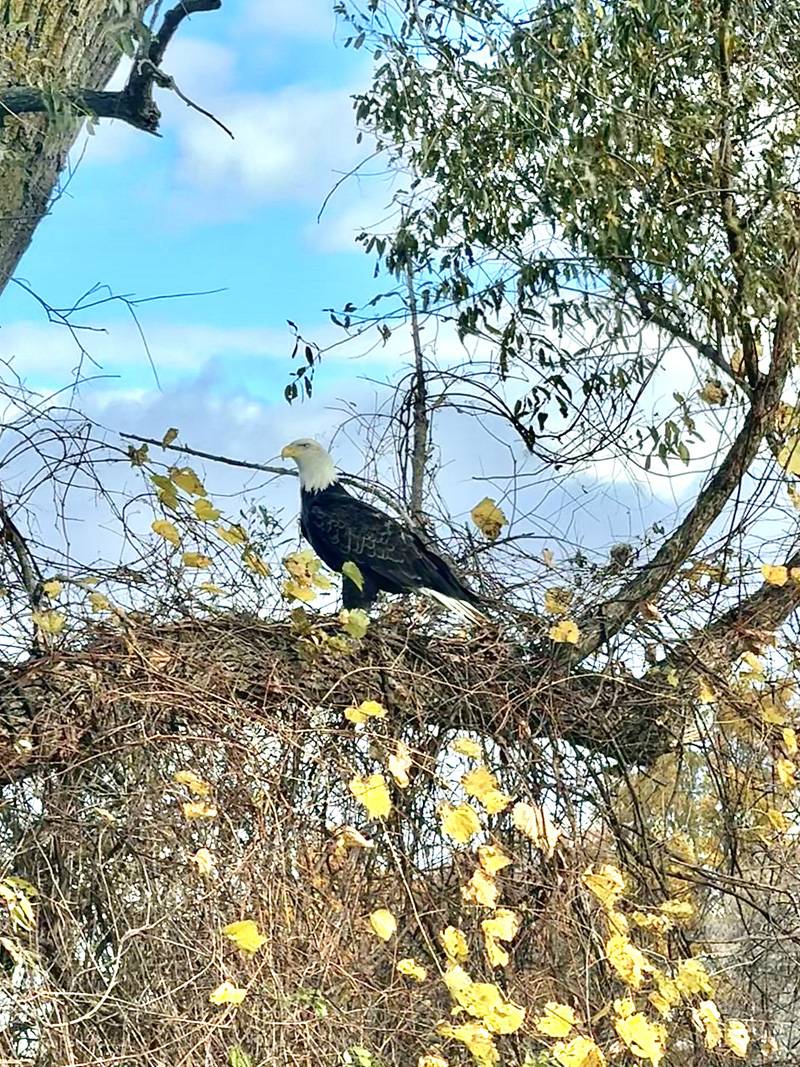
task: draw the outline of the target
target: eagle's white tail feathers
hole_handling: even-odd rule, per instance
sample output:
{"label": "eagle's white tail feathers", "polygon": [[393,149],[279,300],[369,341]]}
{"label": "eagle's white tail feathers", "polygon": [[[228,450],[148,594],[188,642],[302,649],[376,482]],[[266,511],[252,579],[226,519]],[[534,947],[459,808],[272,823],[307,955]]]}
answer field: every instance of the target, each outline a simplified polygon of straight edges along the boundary
{"label": "eagle's white tail feathers", "polygon": [[487,617],[478,609],[467,601],[455,598],[428,587],[421,587],[418,592],[436,601],[468,622],[475,624],[485,622]]}

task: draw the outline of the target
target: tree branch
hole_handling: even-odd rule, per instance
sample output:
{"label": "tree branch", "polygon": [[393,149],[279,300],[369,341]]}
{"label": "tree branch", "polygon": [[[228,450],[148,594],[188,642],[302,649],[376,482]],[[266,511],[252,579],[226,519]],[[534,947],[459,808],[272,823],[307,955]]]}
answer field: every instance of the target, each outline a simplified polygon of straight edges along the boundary
{"label": "tree branch", "polygon": [[768,432],[791,366],[797,334],[797,284],[800,267],[800,231],[796,230],[783,281],[784,305],[777,317],[773,338],[770,370],[753,391],[752,405],[741,430],[717,471],[697,499],[692,509],[647,565],[612,598],[604,603],[587,618],[580,621],[582,637],[576,646],[561,646],[558,659],[565,665],[574,666],[593,653],[631,619],[641,603],[653,599],[665,584],[675,576],[686,559],[719,515],[757,454],[764,438]]}
{"label": "tree branch", "polygon": [[183,0],[166,13],[159,31],[137,50],[127,83],[121,91],[110,91],[85,88],[71,88],[59,92],[31,87],[15,86],[0,89],[0,128],[6,118],[28,113],[52,113],[59,100],[65,101],[78,112],[100,118],[118,119],[146,132],[157,134],[161,115],[153,97],[154,86],[177,89],[172,80],[159,69],[169,43],[183,20],[194,13],[217,10],[221,7],[222,0]]}
{"label": "tree branch", "polygon": [[418,527],[423,525],[423,509],[424,483],[428,446],[429,421],[427,404],[426,381],[415,294],[413,286],[413,273],[410,267],[407,276],[409,308],[415,364],[415,372],[413,386],[413,441],[411,459],[411,476],[410,513]]}

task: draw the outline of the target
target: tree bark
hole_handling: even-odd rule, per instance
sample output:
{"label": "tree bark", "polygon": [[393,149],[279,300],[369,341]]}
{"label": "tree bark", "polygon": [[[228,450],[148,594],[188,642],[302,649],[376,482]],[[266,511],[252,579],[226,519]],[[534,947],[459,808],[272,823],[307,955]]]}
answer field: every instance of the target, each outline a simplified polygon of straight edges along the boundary
{"label": "tree bark", "polygon": [[[59,91],[74,85],[100,89],[106,84],[122,56],[109,30],[116,15],[115,5],[109,0],[0,0],[0,86],[20,86]],[[0,294],[4,289],[57,192],[58,178],[80,128],[80,120],[55,125],[46,114],[5,115],[0,134]],[[130,19],[142,16],[147,6],[146,0],[131,0]]]}

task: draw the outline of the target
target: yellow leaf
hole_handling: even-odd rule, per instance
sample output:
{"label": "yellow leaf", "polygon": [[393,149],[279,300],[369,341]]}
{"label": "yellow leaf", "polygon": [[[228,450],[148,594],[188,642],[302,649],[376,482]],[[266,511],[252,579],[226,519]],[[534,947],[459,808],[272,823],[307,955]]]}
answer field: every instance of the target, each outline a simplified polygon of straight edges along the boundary
{"label": "yellow leaf", "polygon": [[692,918],[695,912],[694,904],[687,900],[670,900],[662,903],[659,907],[660,912],[676,920],[687,920]]}
{"label": "yellow leaf", "polygon": [[231,923],[223,927],[222,933],[240,949],[248,953],[254,953],[268,940],[259,932],[257,924],[254,920],[248,919]]}
{"label": "yellow leaf", "polygon": [[491,908],[496,907],[499,891],[498,887],[494,878],[479,867],[475,871],[468,883],[462,887],[461,891],[463,902]]}
{"label": "yellow leaf", "polygon": [[783,745],[786,752],[789,756],[797,755],[798,750],[798,745],[796,731],[792,728],[786,727],[782,732]]}
{"label": "yellow leaf", "polygon": [[178,501],[177,491],[175,486],[170,479],[162,475],[155,474],[151,474],[150,479],[156,488],[159,502],[166,507],[172,510],[176,510]]}
{"label": "yellow leaf", "polygon": [[374,774],[366,777],[356,776],[349,783],[350,792],[366,809],[371,818],[386,818],[391,812],[391,800],[384,776],[380,774]]}
{"label": "yellow leaf", "polygon": [[195,473],[191,468],[187,467],[180,468],[174,467],[169,469],[169,476],[173,484],[184,490],[184,491],[193,496],[205,497],[207,495],[204,487]]}
{"label": "yellow leaf", "polygon": [[626,1013],[616,1018],[614,1023],[617,1034],[632,1053],[639,1058],[649,1060],[654,1067],[658,1067],[665,1054],[667,1034],[663,1024],[650,1022],[642,1012]]}
{"label": "yellow leaf", "polygon": [[166,447],[173,443],[178,436],[178,429],[173,427],[166,431],[162,439],[162,447]]}
{"label": "yellow leaf", "polygon": [[718,406],[726,403],[728,398],[728,394],[718,379],[708,379],[699,393],[699,399],[710,405]]}
{"label": "yellow leaf", "polygon": [[375,847],[373,842],[367,838],[359,831],[354,827],[346,825],[333,829],[331,832],[336,841],[336,848],[337,852],[343,853],[349,848],[362,848],[366,850],[372,849]]}
{"label": "yellow leaf", "polygon": [[375,934],[381,939],[388,942],[395,934],[397,930],[397,922],[395,917],[391,911],[384,908],[374,910],[370,915],[369,920],[370,924]]}
{"label": "yellow leaf", "polygon": [[220,518],[221,512],[207,499],[200,497],[194,501],[193,509],[196,517],[201,521],[214,521]]}
{"label": "yellow leaf", "polygon": [[512,860],[503,850],[500,846],[487,844],[479,846],[477,850],[478,861],[482,869],[491,876],[495,874],[499,871],[512,864]]}
{"label": "yellow leaf", "polygon": [[772,827],[778,832],[784,834],[789,830],[791,824],[784,814],[780,811],[776,809],[770,808],[766,812],[767,819]]}
{"label": "yellow leaf", "polygon": [[355,562],[348,560],[342,565],[341,570],[342,575],[350,580],[356,586],[359,591],[363,591],[364,585],[364,577],[359,567]]}
{"label": "yellow leaf", "polygon": [[306,602],[310,602],[316,599],[317,594],[315,590],[309,586],[302,585],[293,579],[289,579],[283,583],[282,590],[282,595],[288,599],[294,599]]}
{"label": "yellow leaf", "polygon": [[443,1057],[435,1053],[426,1053],[418,1058],[417,1067],[448,1067],[448,1061]]}
{"label": "yellow leaf", "polygon": [[464,962],[468,956],[468,949],[465,936],[461,930],[453,926],[449,926],[441,933],[440,938],[446,955],[449,960],[457,963]]}
{"label": "yellow leaf", "polygon": [[410,780],[408,772],[412,765],[412,761],[410,751],[405,743],[401,741],[396,741],[395,753],[389,755],[387,763],[387,767],[395,782],[401,788],[407,788],[410,784]]}
{"label": "yellow leaf", "polygon": [[338,616],[344,630],[353,637],[360,640],[365,636],[369,626],[369,617],[363,609],[343,609]]}
{"label": "yellow leaf", "polygon": [[781,467],[789,473],[796,476],[800,476],[800,435],[794,434],[790,434],[786,439],[786,443],[782,449],[778,452],[777,461]]}
{"label": "yellow leaf", "polygon": [[665,674],[665,682],[674,688],[678,686],[679,678],[677,670],[674,667],[667,670]]}
{"label": "yellow leaf", "polygon": [[479,759],[482,753],[481,747],[477,742],[465,737],[455,738],[448,747],[454,752],[465,757]]}
{"label": "yellow leaf", "polygon": [[243,553],[242,560],[243,565],[250,571],[260,577],[267,577],[270,573],[270,569],[267,563],[255,551],[248,550]]}
{"label": "yellow leaf", "polygon": [[486,951],[491,966],[506,966],[510,960],[508,954],[499,942],[513,940],[519,929],[521,920],[518,914],[507,908],[498,908],[493,917],[482,921],[481,925],[484,937]]}
{"label": "yellow leaf", "polygon": [[462,776],[461,783],[466,793],[476,798],[482,804],[489,814],[497,814],[505,810],[512,798],[498,789],[497,777],[484,766],[480,766]]}
{"label": "yellow leaf", "polygon": [[151,529],[159,536],[176,546],[180,545],[181,539],[180,535],[174,524],[166,520],[156,520],[151,523]]}
{"label": "yellow leaf", "polygon": [[621,980],[627,985],[634,989],[640,989],[644,974],[649,968],[646,958],[623,934],[614,934],[608,940],[605,947],[608,960]]}
{"label": "yellow leaf", "polygon": [[776,771],[781,785],[788,790],[792,789],[797,785],[795,777],[796,767],[793,761],[780,756],[775,762]]}
{"label": "yellow leaf", "polygon": [[743,1022],[737,1019],[729,1019],[725,1025],[724,1040],[725,1044],[730,1051],[738,1058],[745,1059],[747,1056],[747,1051],[750,1039],[750,1035],[746,1026]]}
{"label": "yellow leaf", "polygon": [[486,497],[472,508],[471,515],[472,519],[478,529],[491,540],[495,540],[499,535],[502,529],[507,523],[507,518],[493,499]]}
{"label": "yellow leaf", "polygon": [[209,994],[209,999],[211,1003],[219,1005],[227,1005],[225,1004],[237,1005],[241,1004],[247,993],[246,989],[237,987],[229,981],[225,981]]}
{"label": "yellow leaf", "polygon": [[91,609],[96,612],[108,612],[112,611],[112,605],[108,598],[103,594],[98,592],[92,592],[88,599]]}
{"label": "yellow leaf", "polygon": [[355,724],[363,724],[370,718],[383,718],[386,714],[386,710],[379,702],[372,700],[365,700],[358,707],[352,706],[347,707],[344,712],[344,717],[349,721]]}
{"label": "yellow leaf", "polygon": [[465,844],[481,829],[480,819],[471,804],[465,803],[455,806],[445,803],[440,807],[440,816],[442,824],[442,830],[445,834],[458,843]]}
{"label": "yellow leaf", "polygon": [[568,612],[574,598],[573,591],[567,588],[559,587],[552,587],[545,592],[544,599],[544,607],[546,611],[552,614],[562,615]]}
{"label": "yellow leaf", "polygon": [[536,1029],[545,1035],[556,1038],[562,1038],[568,1035],[573,1026],[578,1023],[573,1009],[569,1006],[551,1000],[545,1003],[543,1014],[535,1022]]}
{"label": "yellow leaf", "polygon": [[722,1042],[722,1031],[721,1018],[718,1008],[713,1000],[702,1000],[697,1009],[692,1009],[692,1017],[697,1029],[704,1034],[704,1042],[707,1049],[712,1050]]}
{"label": "yellow leaf", "polygon": [[197,588],[214,596],[220,596],[225,595],[225,590],[214,583],[210,582],[204,582],[199,584]]}
{"label": "yellow leaf", "polygon": [[474,1021],[455,1025],[448,1023],[440,1023],[437,1027],[437,1031],[441,1036],[448,1037],[465,1045],[473,1057],[478,1067],[497,1067],[500,1057],[491,1034],[486,1028],[479,1023]]}
{"label": "yellow leaf", "polygon": [[480,1019],[489,1031],[498,1034],[507,1034],[515,1032],[523,1023],[525,1014],[524,1009],[506,1000],[500,989],[494,983],[474,982],[460,965],[448,967],[443,979],[455,1002],[472,1016]]}
{"label": "yellow leaf", "polygon": [[521,802],[514,805],[512,812],[512,821],[515,828],[529,838],[544,854],[547,858],[551,859],[562,831],[552,821],[542,807]]}
{"label": "yellow leaf", "polygon": [[214,858],[207,848],[199,848],[191,858],[197,867],[199,874],[203,876],[208,876],[213,873],[215,862]]}
{"label": "yellow leaf", "polygon": [[173,779],[177,784],[185,785],[191,793],[198,797],[206,797],[210,795],[211,791],[211,785],[187,768],[174,772]]}
{"label": "yellow leaf", "polygon": [[185,817],[189,819],[211,819],[216,817],[218,813],[216,806],[205,801],[188,801],[181,805],[182,811]]}
{"label": "yellow leaf", "polygon": [[591,1038],[579,1035],[572,1038],[569,1042],[559,1041],[549,1051],[559,1067],[605,1067],[606,1060],[602,1051]]}
{"label": "yellow leaf", "polygon": [[549,629],[548,634],[551,640],[557,643],[566,643],[577,644],[580,637],[580,632],[576,623],[571,620],[563,620]]}
{"label": "yellow leaf", "polygon": [[397,970],[402,974],[417,981],[424,981],[427,976],[427,971],[420,963],[413,958],[403,958],[398,961],[397,966]]}
{"label": "yellow leaf", "polygon": [[612,909],[625,891],[625,881],[621,872],[614,865],[604,864],[597,871],[592,864],[583,872],[582,881],[587,887],[600,901],[603,907],[607,910]]}
{"label": "yellow leaf", "polygon": [[62,583],[58,580],[53,579],[43,583],[42,590],[45,595],[52,599],[57,597],[61,594],[63,587]]}
{"label": "yellow leaf", "polygon": [[713,688],[706,679],[701,678],[698,687],[698,702],[702,705],[706,705],[714,702],[718,698]]}
{"label": "yellow leaf", "polygon": [[714,992],[713,984],[702,962],[694,957],[680,961],[674,981],[675,986],[683,996],[690,996],[694,994],[701,994],[707,996],[712,996]]}
{"label": "yellow leaf", "polygon": [[189,551],[183,553],[182,558],[183,563],[187,568],[200,569],[207,569],[211,563],[210,557],[201,553]]}
{"label": "yellow leaf", "polygon": [[65,621],[64,617],[57,612],[52,610],[45,610],[47,611],[32,612],[31,615],[32,620],[39,630],[46,634],[57,635],[64,629]]}
{"label": "yellow leaf", "polygon": [[773,725],[783,726],[786,720],[785,714],[766,694],[762,694],[759,704],[759,708],[763,722]]}
{"label": "yellow leaf", "polygon": [[783,586],[787,583],[789,576],[787,566],[764,564],[761,567],[761,574],[767,584],[779,586]]}
{"label": "yellow leaf", "polygon": [[245,544],[248,539],[248,535],[242,526],[237,524],[226,528],[221,525],[216,528],[216,533],[221,539],[227,543],[235,546]]}
{"label": "yellow leaf", "polygon": [[678,1005],[681,999],[681,992],[676,982],[669,978],[658,970],[654,970],[654,976],[658,991],[651,992],[648,998],[661,1016],[670,1016],[672,1008]]}

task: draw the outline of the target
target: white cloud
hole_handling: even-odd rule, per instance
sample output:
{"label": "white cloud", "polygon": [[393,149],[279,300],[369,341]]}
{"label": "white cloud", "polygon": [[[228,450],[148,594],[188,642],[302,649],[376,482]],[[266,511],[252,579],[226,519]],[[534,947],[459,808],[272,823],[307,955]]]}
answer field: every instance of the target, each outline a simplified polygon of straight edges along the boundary
{"label": "white cloud", "polygon": [[295,0],[291,3],[257,0],[249,0],[246,9],[247,23],[263,31],[271,37],[294,38],[318,38],[332,35],[337,21],[333,9],[333,0]]}
{"label": "white cloud", "polygon": [[196,114],[181,122],[178,131],[180,178],[189,185],[220,195],[219,207],[227,209],[244,199],[248,202],[321,199],[340,175],[350,169],[358,157],[349,89],[318,89],[307,86],[290,86],[271,93],[222,95],[215,99],[204,98],[202,102],[234,132],[233,141],[209,121],[199,121]]}

